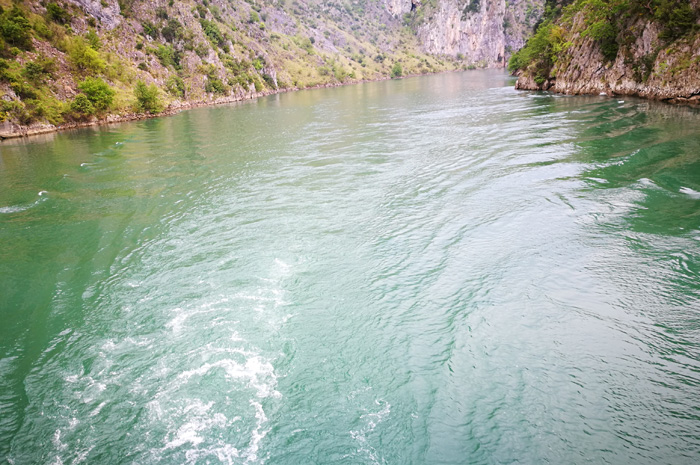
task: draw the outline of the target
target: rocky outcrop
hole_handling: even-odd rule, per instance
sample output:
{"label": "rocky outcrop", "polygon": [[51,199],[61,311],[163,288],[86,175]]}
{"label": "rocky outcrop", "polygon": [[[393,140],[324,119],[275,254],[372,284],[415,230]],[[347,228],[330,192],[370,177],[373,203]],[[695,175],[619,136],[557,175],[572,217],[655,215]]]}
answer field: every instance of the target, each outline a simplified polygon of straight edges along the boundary
{"label": "rocky outcrop", "polygon": [[[587,94],[630,95],[679,103],[700,103],[700,33],[691,31],[675,39],[663,38],[664,24],[643,16],[638,16],[626,23],[619,49],[614,59],[606,58],[603,52],[601,43],[584,33],[586,25],[583,11],[578,13],[572,20],[569,34],[562,39],[568,45],[547,76],[538,77],[532,67],[519,70],[516,88],[527,90],[547,90],[568,94]],[[700,1],[691,3],[697,11]]]}
{"label": "rocky outcrop", "polygon": [[101,26],[108,30],[111,30],[118,26],[121,21],[121,11],[120,6],[117,0],[68,0],[69,2],[74,4],[81,8],[86,13],[100,22]]}
{"label": "rocky outcrop", "polygon": [[412,0],[385,0],[387,10],[392,16],[396,17],[404,14],[410,12],[414,8],[414,4]]}

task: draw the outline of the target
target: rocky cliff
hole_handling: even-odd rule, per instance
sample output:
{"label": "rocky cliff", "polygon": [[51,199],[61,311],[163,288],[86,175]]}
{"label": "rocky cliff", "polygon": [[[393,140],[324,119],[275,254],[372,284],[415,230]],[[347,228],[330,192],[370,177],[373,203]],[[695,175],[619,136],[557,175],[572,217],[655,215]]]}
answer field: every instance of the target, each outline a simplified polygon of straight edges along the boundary
{"label": "rocky cliff", "polygon": [[423,4],[414,9],[416,16],[421,14],[421,7],[426,10],[423,16],[425,22],[418,27],[418,36],[425,51],[434,54],[463,55],[468,62],[482,66],[505,66],[512,52],[520,49],[531,34],[533,27],[542,15],[545,0],[435,0],[431,2],[424,0]]}
{"label": "rocky cliff", "polygon": [[0,1],[0,137],[21,133],[49,130],[57,126],[83,125],[103,120],[123,120],[194,105],[233,101],[278,91],[475,67],[502,66],[510,52],[519,48],[541,14],[543,0],[449,0],[95,0]]}
{"label": "rocky cliff", "polygon": [[675,102],[700,103],[700,0],[579,0],[574,2],[549,2],[551,17],[544,22],[528,45],[514,57],[510,66],[519,76],[516,87],[520,89],[539,89],[571,94],[585,94],[632,95]]}

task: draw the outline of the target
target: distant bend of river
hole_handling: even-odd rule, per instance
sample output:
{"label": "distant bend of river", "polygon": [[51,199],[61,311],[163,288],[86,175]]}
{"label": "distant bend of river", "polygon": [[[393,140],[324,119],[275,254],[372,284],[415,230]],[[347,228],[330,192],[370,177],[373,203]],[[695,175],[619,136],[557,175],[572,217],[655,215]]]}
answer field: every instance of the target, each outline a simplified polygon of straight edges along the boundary
{"label": "distant bend of river", "polygon": [[169,117],[0,143],[0,459],[12,464],[603,464],[696,464],[700,459],[700,111],[629,98],[577,97],[514,91],[513,80],[499,71],[472,71],[277,95],[235,105],[197,109]]}

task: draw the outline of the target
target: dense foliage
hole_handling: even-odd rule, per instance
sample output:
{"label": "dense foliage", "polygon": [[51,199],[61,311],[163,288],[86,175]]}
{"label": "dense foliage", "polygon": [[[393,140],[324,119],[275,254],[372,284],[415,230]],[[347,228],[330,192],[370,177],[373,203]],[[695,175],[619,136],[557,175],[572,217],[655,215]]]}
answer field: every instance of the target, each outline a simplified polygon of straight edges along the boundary
{"label": "dense foliage", "polygon": [[149,113],[158,113],[162,111],[163,107],[159,97],[158,89],[154,84],[146,85],[143,81],[138,80],[134,89],[134,93],[136,100],[137,110]]}

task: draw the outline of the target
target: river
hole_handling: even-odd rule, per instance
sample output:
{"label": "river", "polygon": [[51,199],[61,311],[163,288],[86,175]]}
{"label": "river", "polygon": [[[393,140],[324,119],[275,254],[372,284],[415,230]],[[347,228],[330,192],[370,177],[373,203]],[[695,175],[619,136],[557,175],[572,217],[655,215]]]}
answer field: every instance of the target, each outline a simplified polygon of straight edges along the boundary
{"label": "river", "polygon": [[191,110],[169,117],[0,143],[0,455],[13,464],[260,464],[539,464],[695,464],[700,458],[700,110],[629,98],[575,97],[513,90],[513,79],[498,71],[470,71],[276,95],[238,104]]}

